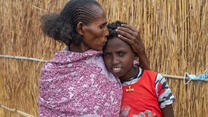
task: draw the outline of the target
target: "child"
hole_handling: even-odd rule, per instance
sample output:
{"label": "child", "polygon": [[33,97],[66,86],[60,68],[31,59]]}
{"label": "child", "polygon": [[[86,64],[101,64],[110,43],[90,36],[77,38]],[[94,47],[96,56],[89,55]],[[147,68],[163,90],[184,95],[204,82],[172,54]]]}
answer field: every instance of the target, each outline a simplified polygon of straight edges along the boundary
{"label": "child", "polygon": [[121,110],[120,115],[122,117],[163,117],[174,117],[172,106],[172,104],[175,100],[174,96],[173,96],[169,87],[165,79],[161,74],[148,70],[143,70],[139,65],[134,63],[135,58],[135,54],[130,46],[125,42],[118,38],[118,34],[115,30],[119,27],[121,27],[121,22],[117,21],[108,25],[109,31],[108,41],[107,42],[103,49],[103,54],[105,64],[108,70],[114,74],[115,76],[119,78],[122,83],[123,87],[123,94]]}

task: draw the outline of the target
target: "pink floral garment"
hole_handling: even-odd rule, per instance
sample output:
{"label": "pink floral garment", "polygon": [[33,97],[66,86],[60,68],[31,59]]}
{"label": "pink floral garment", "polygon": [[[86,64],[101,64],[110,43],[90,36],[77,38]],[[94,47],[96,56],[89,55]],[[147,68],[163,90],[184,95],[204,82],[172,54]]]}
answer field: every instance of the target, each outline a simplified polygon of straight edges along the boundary
{"label": "pink floral garment", "polygon": [[39,110],[39,117],[118,117],[120,110],[122,95],[122,87],[118,79],[117,79],[111,74],[106,70],[100,51],[89,50],[83,53],[79,53],[63,50],[57,53],[56,53],[54,58],[45,64],[42,70],[40,81],[39,100],[38,98]]}

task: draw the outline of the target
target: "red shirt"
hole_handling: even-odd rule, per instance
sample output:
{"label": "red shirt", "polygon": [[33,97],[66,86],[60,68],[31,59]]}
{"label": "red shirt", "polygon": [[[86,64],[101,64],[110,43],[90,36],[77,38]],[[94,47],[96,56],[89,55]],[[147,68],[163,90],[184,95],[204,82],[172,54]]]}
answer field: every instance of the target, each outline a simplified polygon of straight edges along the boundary
{"label": "red shirt", "polygon": [[162,113],[158,102],[158,97],[156,93],[155,86],[155,81],[157,74],[156,72],[149,71],[145,69],[140,79],[135,83],[127,86],[123,86],[123,94],[121,112],[121,117],[123,116],[128,117],[133,117],[134,115],[140,117],[162,117]]}

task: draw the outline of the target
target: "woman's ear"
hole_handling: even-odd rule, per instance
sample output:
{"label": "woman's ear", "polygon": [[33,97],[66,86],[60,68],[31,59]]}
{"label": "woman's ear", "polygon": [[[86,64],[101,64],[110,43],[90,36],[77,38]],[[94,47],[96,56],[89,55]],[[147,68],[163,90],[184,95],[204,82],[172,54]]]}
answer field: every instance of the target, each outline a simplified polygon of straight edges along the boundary
{"label": "woman's ear", "polygon": [[78,22],[77,27],[77,32],[81,35],[85,34],[84,33],[84,30],[86,25],[82,22]]}

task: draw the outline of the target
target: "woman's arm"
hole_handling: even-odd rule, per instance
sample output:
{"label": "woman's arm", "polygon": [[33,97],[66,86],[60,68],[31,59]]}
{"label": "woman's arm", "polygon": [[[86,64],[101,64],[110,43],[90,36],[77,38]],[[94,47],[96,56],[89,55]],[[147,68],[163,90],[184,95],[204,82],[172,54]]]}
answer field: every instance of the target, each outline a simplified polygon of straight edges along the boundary
{"label": "woman's arm", "polygon": [[162,111],[162,116],[165,117],[174,117],[174,111],[173,113],[172,103],[171,105],[167,105],[165,108],[161,109]]}
{"label": "woman's arm", "polygon": [[135,28],[127,24],[122,24],[122,26],[117,28],[117,30],[116,30],[119,34],[119,38],[128,43],[132,48],[139,58],[139,60],[140,64],[143,69],[150,69],[150,65],[149,60],[146,55],[145,51],[145,47],[142,41],[138,30]]}

